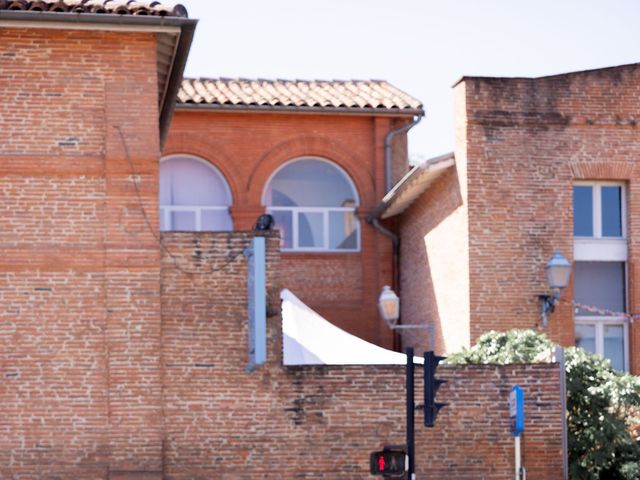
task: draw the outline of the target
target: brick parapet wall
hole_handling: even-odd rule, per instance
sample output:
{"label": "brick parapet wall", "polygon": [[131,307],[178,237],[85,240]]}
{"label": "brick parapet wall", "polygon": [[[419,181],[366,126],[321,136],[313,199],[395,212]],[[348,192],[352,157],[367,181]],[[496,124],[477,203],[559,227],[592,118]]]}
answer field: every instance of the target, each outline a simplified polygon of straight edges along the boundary
{"label": "brick parapet wall", "polygon": [[[240,253],[251,237],[250,232],[229,234],[165,233],[162,278],[164,432],[164,454],[165,476],[172,479],[213,478],[224,479],[289,478],[368,479],[369,453],[387,444],[397,445],[405,442],[404,366],[348,366],[282,367],[281,362],[281,323],[278,316],[268,317],[268,359],[266,365],[251,373],[247,372],[246,289],[246,261]],[[422,428],[421,415],[417,414],[418,475],[439,478],[511,478],[513,469],[513,440],[509,432],[507,398],[512,385],[518,383],[527,391],[527,435],[524,441],[525,462],[532,478],[556,479],[561,469],[561,416],[558,366],[553,364],[497,367],[491,366],[446,366],[439,371],[450,382],[442,388],[438,398],[452,404],[440,413],[436,429]],[[278,294],[273,287],[283,280],[276,238],[268,238],[269,305],[275,306]],[[416,389],[421,392],[421,374],[417,367]]]}

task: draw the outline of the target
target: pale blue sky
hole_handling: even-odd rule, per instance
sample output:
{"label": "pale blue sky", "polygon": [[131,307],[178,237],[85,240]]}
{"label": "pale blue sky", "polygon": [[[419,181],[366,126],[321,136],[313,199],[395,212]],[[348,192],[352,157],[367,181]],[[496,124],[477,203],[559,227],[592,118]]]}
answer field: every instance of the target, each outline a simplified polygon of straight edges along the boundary
{"label": "pale blue sky", "polygon": [[304,79],[385,79],[423,102],[427,115],[410,133],[410,151],[413,158],[428,158],[453,150],[453,104],[451,85],[463,75],[504,76],[536,76],[640,62],[640,0],[394,0],[237,0],[180,0],[188,9],[190,17],[200,19],[186,70],[186,76]]}

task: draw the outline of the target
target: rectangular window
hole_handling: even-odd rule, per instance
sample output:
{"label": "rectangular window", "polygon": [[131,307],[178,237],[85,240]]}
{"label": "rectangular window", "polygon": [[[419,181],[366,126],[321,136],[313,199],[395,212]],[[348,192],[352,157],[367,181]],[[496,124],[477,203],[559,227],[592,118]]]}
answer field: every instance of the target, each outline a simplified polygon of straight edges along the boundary
{"label": "rectangular window", "polygon": [[623,200],[624,188],[622,184],[595,182],[586,183],[582,182],[573,186],[574,236],[599,239],[606,238],[624,238],[625,232],[623,219],[624,211],[624,204]]}
{"label": "rectangular window", "polygon": [[613,368],[622,371],[628,371],[629,366],[628,357],[628,323],[621,319],[609,318],[588,319],[576,317],[575,333],[576,346],[593,353],[599,354],[610,360]]}
{"label": "rectangular window", "polygon": [[610,359],[613,367],[619,370],[627,370],[629,365],[628,358],[628,324],[626,291],[626,264],[628,252],[626,237],[625,212],[625,187],[622,183],[602,182],[580,182],[573,186],[574,248],[573,278],[574,282],[574,298],[576,302],[590,308],[575,307],[575,338],[577,346]]}

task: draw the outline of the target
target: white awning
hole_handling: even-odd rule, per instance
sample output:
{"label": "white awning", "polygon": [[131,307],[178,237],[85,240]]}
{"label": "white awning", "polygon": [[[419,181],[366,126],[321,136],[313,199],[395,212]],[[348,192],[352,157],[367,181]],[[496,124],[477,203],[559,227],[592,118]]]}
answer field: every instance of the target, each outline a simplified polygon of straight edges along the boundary
{"label": "white awning", "polygon": [[[301,365],[395,365],[406,364],[406,354],[382,348],[346,332],[327,321],[306,305],[288,290],[284,289],[281,293],[283,330],[282,334],[283,342],[283,364],[288,366]],[[423,359],[419,357],[414,357],[414,363],[423,363]]]}

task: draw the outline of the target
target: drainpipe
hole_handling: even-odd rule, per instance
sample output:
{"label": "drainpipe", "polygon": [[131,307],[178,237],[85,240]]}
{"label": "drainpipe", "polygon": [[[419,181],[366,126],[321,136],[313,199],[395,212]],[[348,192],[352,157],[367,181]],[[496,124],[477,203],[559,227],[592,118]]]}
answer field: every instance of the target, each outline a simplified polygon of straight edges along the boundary
{"label": "drainpipe", "polygon": [[[392,282],[392,288],[400,295],[399,255],[399,249],[400,241],[399,236],[394,233],[385,227],[379,222],[378,218],[373,215],[368,215],[365,221],[384,235],[391,239],[393,247]],[[400,347],[400,341],[394,330],[393,341],[394,349],[398,350]]]}
{"label": "drainpipe", "polygon": [[399,236],[387,228],[383,226],[375,216],[370,215],[366,218],[366,222],[372,226],[381,233],[391,239],[393,247],[393,284],[392,288],[399,293],[400,284],[399,271],[399,252],[400,240]]}
{"label": "drainpipe", "polygon": [[[366,222],[372,226],[381,233],[391,239],[393,247],[393,272],[392,274],[393,284],[392,288],[400,295],[399,247],[400,243],[399,236],[380,224],[379,220],[375,213],[366,217]],[[391,144],[393,137],[401,133],[406,132],[419,123],[424,113],[416,117],[412,122],[401,127],[395,130],[390,131],[386,134],[384,142],[385,152],[385,158],[386,192],[390,191],[392,187],[391,168]],[[400,341],[394,333],[394,343]],[[397,349],[398,345],[394,345]]]}
{"label": "drainpipe", "polygon": [[386,188],[385,192],[389,192],[392,188],[391,167],[391,143],[394,136],[401,133],[406,132],[419,123],[422,119],[422,115],[419,116],[410,123],[403,126],[395,130],[391,131],[386,134],[384,142],[385,152],[385,166],[386,184]]}

